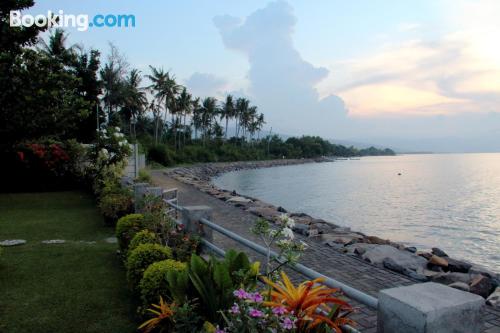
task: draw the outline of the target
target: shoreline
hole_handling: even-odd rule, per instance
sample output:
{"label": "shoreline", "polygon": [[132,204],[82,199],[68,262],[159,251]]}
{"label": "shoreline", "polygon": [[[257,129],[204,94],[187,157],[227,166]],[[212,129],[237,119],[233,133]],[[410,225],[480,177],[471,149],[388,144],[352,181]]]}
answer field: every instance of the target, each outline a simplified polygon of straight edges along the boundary
{"label": "shoreline", "polygon": [[216,198],[266,220],[276,222],[280,215],[286,213],[296,221],[294,232],[306,237],[311,241],[319,242],[333,251],[338,251],[358,258],[404,275],[421,282],[431,281],[448,285],[454,288],[480,295],[485,299],[489,299],[488,303],[496,308],[500,308],[500,274],[493,272],[482,266],[449,257],[444,251],[436,247],[429,251],[420,251],[414,247],[408,247],[402,244],[352,230],[348,227],[341,227],[332,222],[316,218],[304,213],[290,212],[283,208],[267,203],[255,198],[219,188],[213,184],[212,179],[224,173],[243,170],[316,163],[332,162],[332,159],[322,158],[315,159],[300,159],[207,163],[184,167],[176,167],[166,170],[164,174],[191,186]]}

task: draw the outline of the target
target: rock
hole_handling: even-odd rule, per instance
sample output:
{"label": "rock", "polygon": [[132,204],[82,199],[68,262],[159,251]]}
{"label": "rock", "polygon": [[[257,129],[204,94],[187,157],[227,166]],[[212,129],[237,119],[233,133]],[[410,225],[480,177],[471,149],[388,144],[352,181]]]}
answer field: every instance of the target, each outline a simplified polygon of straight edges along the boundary
{"label": "rock", "polygon": [[8,240],[0,241],[0,246],[8,247],[11,246],[21,245],[26,244],[27,241],[25,240],[19,239],[15,239],[13,240]]}
{"label": "rock", "polygon": [[55,239],[53,240],[45,240],[41,242],[44,244],[62,244],[67,242],[64,240],[59,239]]}
{"label": "rock", "polygon": [[440,273],[436,275],[431,278],[432,281],[435,282],[448,285],[453,283],[456,282],[462,282],[468,284],[469,284],[472,278],[470,274],[464,273],[458,273],[455,272],[451,273]]}
{"label": "rock", "polygon": [[466,262],[450,258],[446,258],[446,259],[448,262],[448,267],[450,271],[454,272],[458,272],[467,273],[470,269],[472,266],[472,265]]}
{"label": "rock", "polygon": [[365,253],[368,249],[372,249],[376,247],[378,245],[373,244],[363,243],[356,243],[354,244],[348,245],[345,247],[348,253],[354,254],[358,254],[360,256]]}
{"label": "rock", "polygon": [[284,208],[280,206],[277,208],[277,210],[278,212],[283,213],[287,213],[287,210]]}
{"label": "rock", "polygon": [[117,238],[115,237],[109,237],[104,240],[107,244],[108,243],[114,244],[118,242]]}
{"label": "rock", "polygon": [[444,258],[434,255],[429,259],[428,263],[428,267],[437,266],[443,267],[446,268],[448,267],[448,261],[445,259]]}
{"label": "rock", "polygon": [[443,273],[442,269],[440,272],[439,272],[427,269],[423,269],[423,270],[419,272],[428,278],[428,279],[432,279],[433,277]]}
{"label": "rock", "polygon": [[417,248],[415,247],[406,247],[405,250],[412,253],[416,253],[417,252]]}
{"label": "rock", "polygon": [[277,215],[278,217],[279,213],[276,209],[269,207],[248,207],[247,211],[255,215],[263,218],[267,220],[273,220]]}
{"label": "rock", "polygon": [[362,256],[366,251],[366,249],[361,247],[357,247],[354,249],[354,253],[360,256]]}
{"label": "rock", "polygon": [[417,255],[422,257],[428,260],[432,257],[432,254],[427,252],[421,251],[417,251],[416,253]]}
{"label": "rock", "polygon": [[440,257],[448,257],[448,255],[442,250],[439,248],[435,247],[433,248],[432,249],[432,253],[437,256]]}
{"label": "rock", "polygon": [[381,238],[374,236],[368,236],[366,238],[368,242],[368,243],[381,245],[386,244],[390,243],[389,242],[388,240],[385,240]]}
{"label": "rock", "polygon": [[407,269],[415,271],[425,268],[427,261],[423,258],[405,251],[401,251],[391,246],[387,245],[378,245],[371,249],[367,249],[367,251],[362,255],[363,259],[375,264],[382,264],[386,258],[391,258],[394,262],[396,264]]}
{"label": "rock", "polygon": [[470,290],[470,288],[468,284],[461,282],[455,282],[447,286],[453,288],[467,292],[471,291]]}
{"label": "rock", "polygon": [[407,269],[406,268],[403,272],[403,274],[418,281],[425,282],[429,281],[429,278],[425,275],[421,273],[417,272]]}
{"label": "rock", "polygon": [[333,227],[327,223],[315,223],[314,225],[317,230],[318,230],[318,234],[323,234],[330,233],[333,231]]}
{"label": "rock", "polygon": [[500,309],[500,287],[497,287],[493,293],[488,297],[486,303],[496,309]]}
{"label": "rock", "polygon": [[403,273],[405,269],[404,267],[399,264],[393,259],[388,257],[383,260],[383,266],[386,268],[399,273]]}
{"label": "rock", "polygon": [[[320,236],[320,240],[323,244],[332,242],[345,245],[348,244],[352,244],[352,243],[362,239],[362,236],[359,235],[355,233],[333,233],[329,234],[321,234]],[[336,229],[333,231],[336,232]]]}
{"label": "rock", "polygon": [[491,279],[487,277],[482,275],[478,275],[471,281],[470,286],[470,292],[481,296],[486,299],[489,295],[492,288],[492,286]]}
{"label": "rock", "polygon": [[252,200],[249,199],[244,197],[237,196],[233,196],[226,200],[226,202],[235,203],[250,203]]}
{"label": "rock", "polygon": [[310,226],[308,225],[297,223],[296,223],[294,227],[292,229],[293,231],[303,235],[308,236],[309,234]]}

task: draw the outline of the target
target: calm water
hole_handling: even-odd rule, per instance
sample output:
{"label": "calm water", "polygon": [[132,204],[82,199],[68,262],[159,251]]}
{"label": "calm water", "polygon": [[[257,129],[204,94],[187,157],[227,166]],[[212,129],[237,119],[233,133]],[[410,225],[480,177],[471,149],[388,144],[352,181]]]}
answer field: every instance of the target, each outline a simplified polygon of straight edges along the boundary
{"label": "calm water", "polygon": [[500,271],[500,154],[437,154],[433,155],[404,155],[393,157],[368,157],[357,160],[338,161],[330,163],[309,164],[227,173],[214,180],[217,186],[261,199],[273,204],[282,206],[291,211],[304,212],[316,217],[369,234],[401,242],[421,248],[440,247],[450,255],[484,265],[495,271]]}

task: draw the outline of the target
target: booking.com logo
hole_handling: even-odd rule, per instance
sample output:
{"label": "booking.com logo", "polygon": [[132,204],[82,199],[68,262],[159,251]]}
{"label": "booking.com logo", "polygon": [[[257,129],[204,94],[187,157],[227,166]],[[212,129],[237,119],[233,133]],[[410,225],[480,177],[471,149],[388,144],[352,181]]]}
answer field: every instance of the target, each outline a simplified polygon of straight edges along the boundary
{"label": "booking.com logo", "polygon": [[97,27],[97,28],[108,27],[117,27],[124,28],[135,27],[135,15],[127,14],[121,14],[117,15],[109,14],[105,15],[101,14],[97,14],[91,18],[86,14],[80,14],[76,15],[72,14],[66,14],[60,9],[57,14],[49,10],[46,15],[41,14],[37,15],[23,14],[19,11],[10,11],[10,27],[30,27],[34,25],[40,27],[63,27],[61,28],[71,27],[75,28],[79,31],[86,31],[90,28]]}

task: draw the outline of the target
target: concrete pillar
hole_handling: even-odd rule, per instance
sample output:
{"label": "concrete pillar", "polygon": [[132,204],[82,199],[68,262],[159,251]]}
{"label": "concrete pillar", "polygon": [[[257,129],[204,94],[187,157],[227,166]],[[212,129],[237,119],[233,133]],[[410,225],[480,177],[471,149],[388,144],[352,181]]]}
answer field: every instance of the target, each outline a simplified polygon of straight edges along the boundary
{"label": "concrete pillar", "polygon": [[136,213],[138,213],[143,198],[146,193],[146,188],[150,185],[147,183],[135,183],[134,185],[133,183],[134,203],[134,209]]}
{"label": "concrete pillar", "polygon": [[484,299],[477,295],[462,291],[440,284],[429,282],[403,287],[381,290],[378,299],[378,333],[480,333],[482,329],[481,315]]}
{"label": "concrete pillar", "polygon": [[212,208],[207,206],[184,206],[181,212],[181,221],[185,228],[187,232],[196,234],[206,239],[211,242],[213,241],[212,229],[209,228],[199,223],[200,219],[204,218],[211,221],[212,212]]}
{"label": "concrete pillar", "polygon": [[157,187],[147,186],[145,190],[145,194],[150,195],[156,197],[161,197],[163,193],[163,189],[161,187]]}

